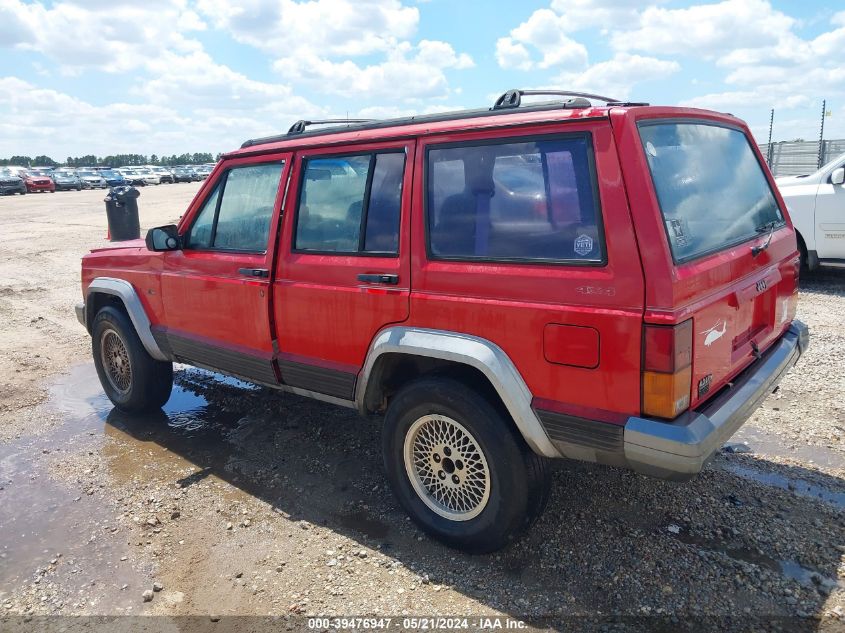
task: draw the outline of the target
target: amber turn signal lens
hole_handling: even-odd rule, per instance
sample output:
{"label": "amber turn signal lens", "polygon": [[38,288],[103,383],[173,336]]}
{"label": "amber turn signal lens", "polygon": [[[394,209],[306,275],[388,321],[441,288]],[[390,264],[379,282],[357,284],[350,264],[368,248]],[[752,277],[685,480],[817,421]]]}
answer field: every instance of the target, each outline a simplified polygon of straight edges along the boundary
{"label": "amber turn signal lens", "polygon": [[691,366],[671,374],[646,371],[642,373],[643,402],[642,406],[643,414],[669,419],[674,418],[688,408],[690,403]]}

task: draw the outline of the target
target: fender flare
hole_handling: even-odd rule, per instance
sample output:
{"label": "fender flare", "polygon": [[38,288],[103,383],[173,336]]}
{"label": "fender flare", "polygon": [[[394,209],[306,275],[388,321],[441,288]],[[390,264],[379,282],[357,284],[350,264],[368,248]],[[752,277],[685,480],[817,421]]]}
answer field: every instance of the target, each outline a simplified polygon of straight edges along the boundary
{"label": "fender flare", "polygon": [[532,394],[513,363],[504,351],[493,342],[476,336],[454,332],[401,326],[384,328],[373,340],[356,384],[356,404],[362,412],[369,378],[378,359],[382,354],[393,353],[436,358],[467,365],[481,371],[495,389],[515,423],[519,431],[532,450],[545,457],[558,458],[562,455],[552,444],[539,419],[531,406]]}
{"label": "fender flare", "polygon": [[86,290],[85,303],[86,323],[90,332],[94,316],[91,311],[91,298],[97,294],[106,294],[120,298],[124,305],[131,321],[146,351],[156,360],[165,361],[171,360],[159,347],[154,338],[151,331],[151,323],[136,291],[130,283],[121,279],[105,277],[96,277],[90,284]]}

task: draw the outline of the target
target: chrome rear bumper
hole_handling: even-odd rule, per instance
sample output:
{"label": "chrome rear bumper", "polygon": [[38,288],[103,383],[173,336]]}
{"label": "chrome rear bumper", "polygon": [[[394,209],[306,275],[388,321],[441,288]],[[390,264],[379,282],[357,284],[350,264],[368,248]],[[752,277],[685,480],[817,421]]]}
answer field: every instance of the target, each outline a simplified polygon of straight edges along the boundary
{"label": "chrome rear bumper", "polygon": [[716,397],[699,411],[691,411],[670,422],[638,417],[630,417],[624,426],[624,452],[626,461],[632,469],[650,475],[671,480],[685,480],[694,477],[721,447],[753,413],[774,389],[809,345],[809,329],[801,321],[794,321],[786,333],[757,361],[736,378],[732,387]]}

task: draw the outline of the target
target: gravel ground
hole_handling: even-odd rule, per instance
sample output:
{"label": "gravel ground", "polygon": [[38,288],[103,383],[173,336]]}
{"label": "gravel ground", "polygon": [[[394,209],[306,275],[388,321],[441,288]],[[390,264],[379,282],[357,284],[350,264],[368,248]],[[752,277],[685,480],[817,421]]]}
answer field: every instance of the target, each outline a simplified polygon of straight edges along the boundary
{"label": "gravel ground", "polygon": [[[53,615],[197,615],[196,627],[225,622],[243,630],[307,628],[308,616],[457,616],[469,616],[468,628],[484,628],[481,615],[517,618],[535,626],[580,630],[601,618],[607,630],[845,630],[845,384],[841,360],[845,354],[845,272],[824,272],[803,279],[799,312],[813,332],[810,351],[722,454],[693,483],[671,484],[615,469],[572,462],[557,463],[554,490],[547,512],[523,540],[495,555],[469,557],[426,538],[402,513],[387,489],[380,462],[379,420],[362,420],[354,412],[248,385],[201,370],[177,367],[175,393],[163,414],[134,419],[112,410],[99,387],[90,359],[89,340],[71,310],[79,295],[79,256],[104,242],[102,191],[0,199],[0,351],[0,609],[0,628],[48,629]],[[197,189],[196,184],[144,188],[140,201],[143,227],[174,221]],[[274,616],[274,620],[225,620],[232,615]],[[184,631],[184,620],[158,621]]]}

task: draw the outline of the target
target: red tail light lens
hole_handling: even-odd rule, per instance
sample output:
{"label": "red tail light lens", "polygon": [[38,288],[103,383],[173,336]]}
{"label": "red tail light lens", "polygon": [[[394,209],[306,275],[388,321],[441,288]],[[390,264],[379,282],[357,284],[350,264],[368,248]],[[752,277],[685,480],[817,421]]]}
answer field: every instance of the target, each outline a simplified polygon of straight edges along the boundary
{"label": "red tail light lens", "polygon": [[692,350],[692,319],[674,326],[645,325],[643,342],[642,403],[643,414],[670,419],[675,417],[688,408],[690,403]]}

